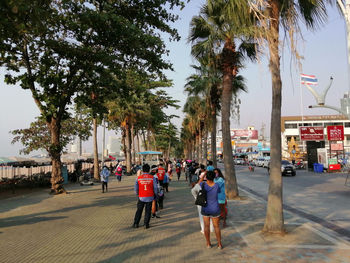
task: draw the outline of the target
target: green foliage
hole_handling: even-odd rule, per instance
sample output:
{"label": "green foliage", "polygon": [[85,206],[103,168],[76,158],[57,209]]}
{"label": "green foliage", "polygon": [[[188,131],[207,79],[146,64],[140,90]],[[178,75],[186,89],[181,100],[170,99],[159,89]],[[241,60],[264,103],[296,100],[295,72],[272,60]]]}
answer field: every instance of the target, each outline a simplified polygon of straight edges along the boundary
{"label": "green foliage", "polygon": [[[51,145],[51,136],[45,120],[38,117],[36,121],[31,123],[29,128],[23,129],[18,129],[10,132],[15,136],[12,141],[13,144],[17,142],[21,142],[25,147],[19,152],[26,154],[30,154],[29,153],[35,150],[45,150],[49,153],[53,151],[56,152],[61,152],[69,143],[73,141],[75,137],[79,137],[83,140],[87,140],[91,135],[91,118],[82,117],[77,115],[75,118],[71,117],[63,121],[62,122],[60,137],[60,146],[55,146]],[[58,147],[54,149],[51,147]]]}
{"label": "green foliage", "polygon": [[[171,64],[163,59],[163,55],[168,53],[160,36],[161,32],[168,33],[171,40],[179,40],[179,34],[168,24],[177,21],[177,16],[171,13],[171,9],[178,6],[183,7],[183,2],[179,0],[144,0],[140,1],[130,0],[122,1],[116,0],[106,1],[86,0],[88,1],[24,0],[11,1],[5,0],[0,2],[0,66],[5,67],[7,71],[5,82],[13,85],[19,83],[22,88],[30,90],[33,98],[41,113],[41,119],[45,119],[48,124],[56,122],[59,131],[61,121],[69,118],[68,109],[74,100],[80,105],[86,105],[91,108],[94,117],[107,111],[103,103],[112,92],[129,92],[121,89],[116,81],[125,82],[126,74],[125,69],[132,67],[137,70],[162,76],[162,70],[171,68]],[[58,151],[60,147],[56,146],[48,148]]]}

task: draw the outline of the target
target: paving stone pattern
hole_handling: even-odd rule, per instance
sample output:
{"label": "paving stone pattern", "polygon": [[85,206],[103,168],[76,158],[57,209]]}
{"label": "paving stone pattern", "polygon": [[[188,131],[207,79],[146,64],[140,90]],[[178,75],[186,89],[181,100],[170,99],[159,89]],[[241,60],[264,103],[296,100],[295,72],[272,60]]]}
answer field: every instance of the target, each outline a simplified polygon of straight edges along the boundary
{"label": "paving stone pattern", "polygon": [[[215,249],[217,242],[213,233],[211,239],[214,246],[210,249],[206,249],[204,236],[200,232],[197,210],[188,185],[185,181],[171,182],[159,219],[151,219],[151,228],[147,229],[141,228],[135,229],[131,228],[136,208],[137,199],[133,191],[135,176],[124,177],[120,184],[113,177],[109,185],[109,192],[102,194],[100,185],[84,186],[73,184],[66,186],[70,194],[50,197],[47,190],[2,200],[0,204],[0,262],[130,262],[244,262],[350,262],[350,247],[346,242],[340,247],[333,243],[323,248],[302,247],[285,239],[286,247],[278,247],[278,238],[264,239],[255,225],[264,223],[265,204],[248,196],[245,200],[229,202],[229,212],[228,227],[222,230],[224,250]],[[289,213],[286,216],[286,223],[303,224],[308,221]],[[299,231],[296,235],[302,235],[303,231]],[[312,245],[318,243],[307,241]]]}

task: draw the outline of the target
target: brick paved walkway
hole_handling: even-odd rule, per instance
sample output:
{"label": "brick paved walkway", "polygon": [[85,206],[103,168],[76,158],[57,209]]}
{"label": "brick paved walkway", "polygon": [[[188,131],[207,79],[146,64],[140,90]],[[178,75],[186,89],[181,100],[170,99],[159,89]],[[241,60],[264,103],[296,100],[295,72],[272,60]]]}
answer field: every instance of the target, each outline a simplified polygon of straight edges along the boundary
{"label": "brick paved walkway", "polygon": [[[200,232],[197,211],[188,187],[184,181],[172,182],[164,203],[165,208],[161,213],[161,219],[151,219],[151,228],[146,230],[142,228],[136,229],[131,228],[136,207],[136,198],[133,192],[135,176],[127,177],[120,183],[113,179],[109,184],[109,193],[101,194],[100,185],[82,187],[78,185],[70,185],[66,187],[71,194],[59,196],[48,196],[47,191],[1,200],[0,209],[0,262],[160,262],[310,262],[350,262],[350,243],[324,230],[320,226],[289,212],[285,213],[286,226],[289,234],[284,237],[265,236],[260,233],[264,219],[265,207],[264,202],[256,199],[248,193],[241,191],[241,195],[247,196],[246,200],[229,202],[229,213],[228,227],[222,230],[224,250],[220,251],[215,248],[206,249],[204,236]],[[212,244],[216,245],[216,238],[212,235]]]}

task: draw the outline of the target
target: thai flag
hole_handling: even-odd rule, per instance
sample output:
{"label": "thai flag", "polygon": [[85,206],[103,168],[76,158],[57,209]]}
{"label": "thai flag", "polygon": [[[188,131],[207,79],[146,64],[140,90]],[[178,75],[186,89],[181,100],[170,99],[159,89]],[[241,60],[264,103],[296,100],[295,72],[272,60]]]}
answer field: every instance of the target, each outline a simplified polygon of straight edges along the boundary
{"label": "thai flag", "polygon": [[316,85],[318,84],[318,82],[317,78],[313,75],[300,74],[302,75],[300,75],[301,77],[301,84]]}

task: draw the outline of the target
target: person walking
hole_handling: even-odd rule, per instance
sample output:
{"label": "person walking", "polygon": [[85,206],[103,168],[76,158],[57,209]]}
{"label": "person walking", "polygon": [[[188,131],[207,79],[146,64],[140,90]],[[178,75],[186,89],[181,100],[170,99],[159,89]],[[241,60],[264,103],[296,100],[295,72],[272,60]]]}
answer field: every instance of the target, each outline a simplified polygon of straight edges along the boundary
{"label": "person walking", "polygon": [[180,159],[176,164],[176,174],[177,172],[178,182],[180,180],[181,172],[181,164]]}
{"label": "person walking", "polygon": [[168,192],[169,192],[168,188],[169,186],[170,178],[168,174],[169,173],[165,173],[163,183],[163,187],[167,193]]}
{"label": "person walking", "polygon": [[165,170],[162,163],[161,162],[158,166],[157,174],[156,174],[158,178],[160,186],[163,186],[163,182],[166,171]]}
{"label": "person walking", "polygon": [[117,176],[117,180],[120,182],[121,182],[122,174],[122,164],[120,163],[119,162],[115,170],[115,175]]}
{"label": "person walking", "polygon": [[[161,217],[157,215],[158,207],[159,192],[157,193],[155,193],[154,200],[152,202],[152,207],[151,211],[152,215],[152,218],[159,218]],[[150,174],[153,175],[153,176],[156,180],[158,191],[160,188],[159,181],[157,175],[157,166],[152,164]]]}
{"label": "person walking", "polygon": [[210,159],[208,162],[208,165],[206,169],[208,171],[214,171],[215,167],[214,169],[213,163]]}
{"label": "person walking", "polygon": [[[200,225],[201,229],[201,233],[204,234],[204,225],[203,214],[202,216],[201,211],[202,207],[199,205],[197,205],[197,207],[199,218]],[[201,187],[199,183],[196,183],[192,189],[191,188],[191,193],[196,200],[198,193],[201,189]],[[210,220],[210,232],[214,232],[214,229],[213,222],[214,221]]]}
{"label": "person walking", "polygon": [[223,248],[221,241],[221,232],[219,223],[220,215],[220,209],[218,201],[218,195],[220,191],[219,185],[214,182],[215,174],[213,171],[208,171],[206,176],[207,180],[206,182],[200,182],[200,186],[206,190],[207,194],[207,205],[201,208],[201,214],[203,215],[204,225],[204,233],[206,241],[207,249],[212,247],[210,240],[210,220],[212,220],[214,228],[217,241],[218,242],[217,246],[218,250]]}
{"label": "person walking", "polygon": [[167,172],[169,176],[169,179],[171,182],[172,178],[172,173],[173,165],[171,161],[169,159],[167,166]]}
{"label": "person walking", "polygon": [[135,187],[134,185],[135,192],[138,197],[137,208],[134,219],[133,228],[138,228],[141,218],[144,207],[145,207],[144,226],[147,230],[150,226],[149,224],[151,216],[152,202],[156,193],[158,193],[158,190],[156,178],[150,174],[149,175],[150,170],[150,166],[148,164],[144,164],[142,168],[143,173],[139,176],[137,178],[135,182]]}
{"label": "person walking", "polygon": [[[192,183],[193,179],[192,181],[192,177],[195,175],[196,169],[196,163],[194,162],[192,162],[189,167],[189,185],[193,187],[194,185]],[[198,177],[197,180],[194,181],[196,182],[198,181]]]}
{"label": "person walking", "polygon": [[103,168],[100,175],[101,180],[102,184],[102,193],[104,193],[106,188],[106,192],[108,192],[108,179],[110,175],[110,172],[108,168],[106,167],[108,166],[103,166]]}
{"label": "person walking", "polygon": [[214,182],[218,185],[220,189],[220,193],[218,193],[218,201],[220,209],[220,218],[223,219],[223,227],[226,227],[227,208],[227,204],[225,192],[225,180],[223,175],[220,169],[219,168],[215,168],[217,169],[214,169],[215,177]]}

